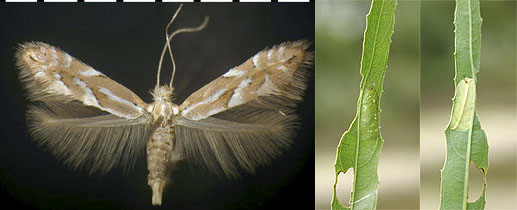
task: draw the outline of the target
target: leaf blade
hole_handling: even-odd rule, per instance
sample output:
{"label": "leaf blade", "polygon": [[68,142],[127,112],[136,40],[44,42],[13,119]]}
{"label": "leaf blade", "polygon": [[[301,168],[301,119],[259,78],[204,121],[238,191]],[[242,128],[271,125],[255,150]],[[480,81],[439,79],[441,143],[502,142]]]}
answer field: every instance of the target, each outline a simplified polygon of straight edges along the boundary
{"label": "leaf blade", "polygon": [[[396,0],[373,0],[370,11],[366,18],[367,20],[367,25],[364,37],[362,59],[360,72],[362,76],[360,94],[357,106],[357,114],[350,127],[343,135],[338,146],[336,155],[335,170],[336,175],[334,187],[334,195],[331,205],[332,209],[376,209],[378,182],[377,169],[379,154],[382,148],[383,140],[380,134],[379,121],[380,108],[379,104],[389,51],[394,23],[394,14],[396,6]],[[336,189],[337,179],[340,173],[346,173],[349,169],[353,169],[354,175],[354,182],[349,207],[344,207],[337,198]]]}
{"label": "leaf blade", "polygon": [[[445,131],[446,136],[447,150],[446,159],[441,174],[441,190],[440,209],[484,209],[486,201],[485,197],[486,193],[486,174],[488,167],[488,145],[486,135],[480,124],[476,111],[476,89],[477,77],[476,75],[479,71],[479,59],[481,43],[481,22],[480,9],[478,0],[457,0],[455,14],[455,81],[456,88],[450,122]],[[468,202],[468,192],[469,168],[472,161],[483,172],[484,178],[484,184],[482,194],[475,202]]]}

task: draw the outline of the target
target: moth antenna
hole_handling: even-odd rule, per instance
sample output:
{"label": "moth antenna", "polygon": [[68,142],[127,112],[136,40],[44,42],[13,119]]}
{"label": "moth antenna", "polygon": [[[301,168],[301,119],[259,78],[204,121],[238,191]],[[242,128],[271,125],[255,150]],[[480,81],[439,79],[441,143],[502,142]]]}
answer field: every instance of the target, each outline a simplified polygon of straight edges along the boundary
{"label": "moth antenna", "polygon": [[[166,27],[166,43],[168,46],[169,42],[168,33],[168,29],[172,23],[175,19],[181,9],[183,5],[184,4],[180,4],[180,5],[176,11],[175,12],[173,16]],[[160,83],[160,76],[161,68],[163,60],[165,48],[165,46],[160,57],[157,73],[157,82],[156,87],[158,87]],[[174,62],[173,60],[173,64],[174,66]],[[172,58],[172,53],[171,56]]]}
{"label": "moth antenna", "polygon": [[176,35],[180,33],[187,32],[196,32],[204,29],[206,26],[209,20],[209,16],[205,16],[205,18],[202,24],[196,27],[186,28],[179,29],[175,31],[169,36],[168,35],[167,39],[166,47],[164,46],[164,50],[163,48],[162,53],[163,55],[165,51],[165,48],[167,47],[169,51],[170,57],[171,55],[171,59],[173,66],[173,70],[169,86],[171,89],[172,90],[173,79],[174,79],[176,67],[175,66],[175,62],[173,58],[173,56],[170,45],[170,40]]}
{"label": "moth antenna", "polygon": [[164,56],[167,48],[172,62],[173,68],[173,70],[169,86],[170,87],[172,92],[172,85],[175,74],[176,66],[175,68],[175,63],[172,52],[170,44],[170,40],[175,36],[178,34],[185,32],[196,32],[204,29],[206,26],[209,20],[209,16],[205,16],[205,18],[202,24],[196,27],[186,28],[182,28],[175,31],[169,35],[168,30],[170,27],[172,23],[181,9],[182,5],[180,5],[180,6],[176,11],[171,20],[168,24],[166,28],[166,43],[163,48],[162,51],[160,58],[158,69],[157,78],[157,86],[159,86],[159,80],[161,68]]}

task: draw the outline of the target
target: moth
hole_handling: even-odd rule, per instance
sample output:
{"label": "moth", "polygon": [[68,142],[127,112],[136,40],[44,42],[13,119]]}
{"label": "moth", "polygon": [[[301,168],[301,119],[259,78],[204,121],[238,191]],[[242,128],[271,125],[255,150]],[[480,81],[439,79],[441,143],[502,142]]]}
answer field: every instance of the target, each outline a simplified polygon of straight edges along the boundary
{"label": "moth", "polygon": [[[298,123],[295,111],[297,103],[301,101],[313,63],[314,55],[308,49],[310,43],[304,40],[284,43],[262,50],[240,65],[233,68],[195,92],[179,105],[170,99],[173,93],[172,78],[169,85],[160,85],[158,68],[157,85],[150,91],[154,101],[146,103],[130,90],[102,73],[58,48],[42,42],[28,42],[19,45],[15,54],[16,63],[19,69],[19,77],[32,104],[27,111],[29,131],[36,143],[41,145],[72,169],[83,169],[93,173],[105,173],[117,167],[129,170],[143,153],[147,154],[148,184],[152,190],[152,205],[161,205],[163,191],[167,182],[167,176],[178,161],[186,160],[203,165],[215,173],[230,177],[238,177],[241,169],[252,173],[260,166],[267,164],[290,145]],[[166,36],[167,46],[174,66],[169,41],[177,32],[189,32],[198,30],[193,28],[179,30]],[[179,11],[178,9],[166,31]]]}

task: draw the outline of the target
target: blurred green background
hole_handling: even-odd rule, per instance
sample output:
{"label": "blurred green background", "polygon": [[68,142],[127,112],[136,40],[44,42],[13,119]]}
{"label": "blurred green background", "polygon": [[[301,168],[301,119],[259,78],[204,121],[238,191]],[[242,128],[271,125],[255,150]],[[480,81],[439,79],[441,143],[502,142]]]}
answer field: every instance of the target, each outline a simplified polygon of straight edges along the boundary
{"label": "blurred green background", "polygon": [[[348,128],[356,113],[356,107],[361,77],[359,73],[361,59],[363,36],[365,25],[365,18],[370,6],[370,1],[358,1],[318,0],[316,4],[316,90],[316,113],[315,209],[329,209],[332,196],[332,186],[334,182],[334,170],[335,152],[342,133]],[[419,174],[420,170],[419,151],[419,95],[420,91],[419,36],[420,18],[419,3],[415,1],[400,1],[396,10],[394,35],[393,35],[381,104],[382,110],[381,117],[382,135],[385,141],[380,155],[379,166],[379,192],[378,209],[419,209]],[[339,176],[338,195],[341,203],[348,204],[352,181],[352,170]]]}
{"label": "blurred green background", "polygon": [[[489,152],[489,161],[487,199],[486,209],[517,209],[516,203],[516,147],[514,134],[517,126],[516,113],[516,1],[481,1],[482,29],[481,66],[478,76],[479,82],[478,86],[477,109],[481,124],[488,136]],[[445,139],[444,130],[448,124],[454,91],[454,62],[453,58],[454,46],[454,27],[453,22],[455,5],[454,1],[421,1],[421,102],[420,140],[421,176],[420,199],[421,209],[437,209],[439,205],[440,179],[440,171],[445,159]],[[482,180],[481,171],[472,169],[470,173],[471,177],[470,181],[469,200],[473,201],[480,195],[482,187]]]}

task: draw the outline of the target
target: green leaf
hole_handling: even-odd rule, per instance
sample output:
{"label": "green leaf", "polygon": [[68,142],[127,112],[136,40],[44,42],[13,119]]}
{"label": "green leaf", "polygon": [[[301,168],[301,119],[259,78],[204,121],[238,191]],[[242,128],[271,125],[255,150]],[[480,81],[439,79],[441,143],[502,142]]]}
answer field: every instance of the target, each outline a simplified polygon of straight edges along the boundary
{"label": "green leaf", "polygon": [[[362,60],[360,72],[362,76],[360,87],[360,94],[357,106],[357,114],[348,131],[344,133],[338,146],[335,165],[335,178],[333,199],[331,205],[332,209],[376,209],[378,185],[378,179],[377,170],[379,154],[383,144],[383,140],[380,135],[379,118],[380,108],[379,103],[382,90],[386,67],[394,24],[394,16],[396,5],[396,0],[373,0],[370,11],[366,18],[367,25],[364,36]],[[336,188],[338,177],[340,173],[346,173],[349,169],[353,169],[354,177],[353,187],[349,204],[349,207],[345,207],[337,200]]]}
{"label": "green leaf", "polygon": [[[481,43],[481,24],[482,20],[480,15],[479,0],[457,0],[455,14],[455,64],[456,74],[454,80],[456,87],[450,123],[445,131],[447,144],[447,154],[445,163],[441,175],[441,192],[440,209],[484,209],[486,201],[485,197],[486,193],[486,175],[488,167],[488,147],[486,134],[482,129],[476,111],[476,87],[477,79],[476,75],[479,70],[479,59]],[[468,198],[469,169],[471,162],[484,173],[484,183],[482,195],[475,202],[469,203]]]}

